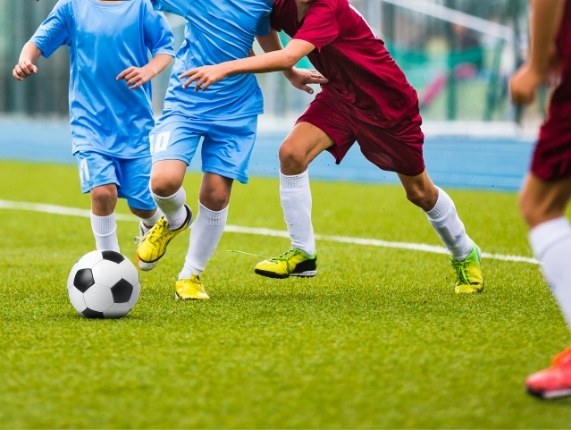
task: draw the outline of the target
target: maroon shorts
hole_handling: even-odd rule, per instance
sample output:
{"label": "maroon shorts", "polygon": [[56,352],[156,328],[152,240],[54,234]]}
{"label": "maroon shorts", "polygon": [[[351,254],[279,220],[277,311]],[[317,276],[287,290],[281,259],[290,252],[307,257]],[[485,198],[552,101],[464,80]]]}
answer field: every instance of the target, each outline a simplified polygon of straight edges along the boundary
{"label": "maroon shorts", "polygon": [[[565,94],[565,88],[562,87],[557,89],[553,95],[547,119],[541,127],[537,143],[534,150],[531,163],[531,172],[542,180],[553,180],[571,178],[571,103],[570,90]],[[569,84],[571,87],[571,80]]]}
{"label": "maroon shorts", "polygon": [[356,140],[361,151],[368,160],[385,171],[392,171],[409,176],[415,176],[421,174],[425,169],[423,150],[424,135],[421,129],[422,120],[417,108],[413,110],[408,116],[389,125],[380,126],[374,122],[360,110],[353,107],[331,95],[320,92],[297,121],[310,123],[326,133],[335,142],[328,150],[339,164]]}

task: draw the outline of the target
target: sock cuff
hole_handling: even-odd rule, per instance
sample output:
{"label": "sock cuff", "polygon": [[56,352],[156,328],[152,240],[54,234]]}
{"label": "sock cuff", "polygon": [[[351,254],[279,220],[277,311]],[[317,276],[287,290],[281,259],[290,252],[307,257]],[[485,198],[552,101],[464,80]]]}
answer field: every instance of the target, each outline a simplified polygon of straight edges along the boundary
{"label": "sock cuff", "polygon": [[307,170],[302,173],[297,175],[285,175],[280,172],[280,188],[285,189],[301,189],[309,185],[309,176]]}
{"label": "sock cuff", "polygon": [[109,215],[103,216],[96,215],[92,211],[90,215],[91,219],[91,222],[94,233],[99,236],[104,237],[109,236],[115,234],[117,227],[115,212]]}
{"label": "sock cuff", "polygon": [[542,223],[530,230],[528,237],[535,257],[540,260],[547,249],[555,243],[564,239],[571,238],[571,226],[566,217],[560,217]]}
{"label": "sock cuff", "polygon": [[445,191],[438,187],[438,197],[436,203],[432,209],[426,212],[426,214],[430,220],[437,221],[443,218],[450,212],[456,209],[452,200]]}
{"label": "sock cuff", "polygon": [[151,227],[159,220],[162,215],[162,213],[158,207],[155,212],[151,217],[147,218],[140,218],[140,219],[147,227]]}
{"label": "sock cuff", "polygon": [[116,222],[115,217],[115,213],[108,215],[101,216],[97,215],[92,212],[91,213],[90,215],[92,220],[97,222],[101,225],[106,226],[110,226],[115,225]]}
{"label": "sock cuff", "polygon": [[219,225],[225,222],[227,218],[227,214],[230,206],[227,206],[223,209],[219,211],[213,211],[209,209],[203,205],[198,201],[199,211],[197,221],[199,217],[205,224],[210,225]]}
{"label": "sock cuff", "polygon": [[186,194],[184,188],[180,187],[175,193],[170,196],[165,196],[167,197],[160,196],[151,191],[152,198],[156,201],[154,202],[171,203],[178,203],[182,202],[183,205],[186,200]]}

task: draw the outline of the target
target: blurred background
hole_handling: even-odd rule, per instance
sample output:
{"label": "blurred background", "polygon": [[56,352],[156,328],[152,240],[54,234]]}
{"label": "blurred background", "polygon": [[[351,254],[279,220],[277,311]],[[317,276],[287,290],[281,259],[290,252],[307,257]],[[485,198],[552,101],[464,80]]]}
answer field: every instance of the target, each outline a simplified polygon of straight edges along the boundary
{"label": "blurred background", "polygon": [[[461,157],[483,157],[483,163],[489,161],[489,150],[497,150],[498,176],[511,178],[509,184],[493,179],[499,188],[516,189],[527,166],[530,144],[543,117],[545,96],[540,97],[534,105],[524,111],[515,108],[508,102],[508,78],[524,58],[527,51],[527,0],[351,0],[352,5],[365,17],[377,35],[384,40],[389,50],[417,90],[427,138],[432,137],[431,146],[426,145],[426,155],[433,158],[435,169],[443,172],[442,181],[457,184],[451,175],[457,163],[455,151],[461,151]],[[8,144],[15,149],[21,128],[28,128],[28,123],[17,123],[23,119],[33,119],[30,129],[41,124],[42,130],[50,126],[45,119],[68,121],[68,90],[69,64],[67,48],[60,49],[48,59],[41,58],[38,62],[41,73],[21,83],[13,79],[11,72],[22,47],[53,8],[58,0],[0,0],[0,128],[6,129],[0,135],[0,158],[21,157],[13,151],[2,151]],[[272,141],[268,145],[273,163],[280,140],[313,97],[292,87],[280,73],[270,73],[257,76],[265,97],[265,113],[259,120],[261,152],[265,134],[275,132]],[[168,69],[153,81],[155,113],[159,115],[169,75]],[[176,48],[183,41],[184,20],[178,16],[167,15],[176,36]],[[68,146],[70,137],[55,130],[42,136],[44,140],[65,137]],[[488,182],[479,177],[470,182],[463,181],[460,185],[487,186]],[[496,140],[472,141],[474,137],[491,136]],[[446,147],[444,155],[428,152],[437,150],[438,145]],[[466,169],[457,168],[459,177],[467,177]],[[308,61],[302,61],[298,66],[312,68]],[[372,169],[370,176],[378,178],[378,170]],[[441,137],[451,135],[456,139],[452,142]],[[270,171],[266,170],[261,174],[275,174],[275,167]],[[15,123],[18,128],[17,133],[9,130]],[[505,165],[515,170],[505,174]],[[358,166],[354,169],[359,172],[367,171]],[[287,36],[283,35],[283,44],[287,43]],[[338,168],[333,176],[339,178]],[[474,172],[482,167],[477,165]]]}
{"label": "blurred background", "polygon": [[[374,30],[383,40],[418,92],[425,120],[515,121],[516,114],[507,102],[507,78],[521,60],[525,45],[527,0],[352,0],[352,4],[367,20]],[[48,61],[40,58],[41,77],[31,80],[24,85],[17,82],[6,72],[0,74],[0,112],[33,115],[67,115],[67,89],[69,70],[67,49],[61,49]],[[58,0],[0,0],[0,64],[2,70],[9,71],[17,61],[20,50]],[[258,76],[266,98],[266,113],[275,116],[294,114],[305,107],[310,97],[292,87],[278,73]],[[168,73],[163,73],[157,80],[155,95],[155,107],[159,111]],[[184,20],[171,16],[170,21],[179,43],[182,39]],[[299,66],[311,67],[308,63]]]}

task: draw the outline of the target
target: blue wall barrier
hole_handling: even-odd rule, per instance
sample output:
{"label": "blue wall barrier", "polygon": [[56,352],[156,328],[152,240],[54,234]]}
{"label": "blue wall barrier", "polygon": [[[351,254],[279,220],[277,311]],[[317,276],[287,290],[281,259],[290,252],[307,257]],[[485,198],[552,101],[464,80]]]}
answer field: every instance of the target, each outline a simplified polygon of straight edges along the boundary
{"label": "blue wall barrier", "polygon": [[[435,183],[443,187],[507,191],[518,191],[528,167],[534,140],[527,138],[496,136],[433,135],[428,133],[424,148],[427,171]],[[75,160],[71,153],[71,140],[68,122],[61,120],[35,120],[12,118],[0,118],[0,159],[52,163],[75,164]],[[397,183],[398,179],[394,173],[382,171],[366,160],[355,144],[341,164],[336,166],[332,156],[326,152],[322,154],[310,165],[310,175],[312,179],[371,183]],[[279,164],[277,155],[279,146],[288,130],[271,131],[262,126],[251,159],[249,173],[251,177],[277,177]],[[190,167],[190,171],[200,171],[200,158],[198,153]]]}

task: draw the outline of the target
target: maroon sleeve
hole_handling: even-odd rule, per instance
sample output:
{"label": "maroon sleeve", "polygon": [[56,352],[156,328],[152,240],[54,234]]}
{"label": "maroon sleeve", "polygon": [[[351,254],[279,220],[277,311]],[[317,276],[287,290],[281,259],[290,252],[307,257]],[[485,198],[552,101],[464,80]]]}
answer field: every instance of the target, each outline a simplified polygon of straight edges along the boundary
{"label": "maroon sleeve", "polygon": [[288,5],[287,0],[274,0],[272,6],[272,11],[270,15],[270,24],[271,28],[279,32],[284,30],[285,24],[289,18]]}
{"label": "maroon sleeve", "polygon": [[310,7],[303,21],[302,25],[294,36],[295,39],[303,40],[312,44],[319,50],[323,47],[334,41],[339,35],[339,28],[336,13],[336,6],[337,0],[316,0]]}

